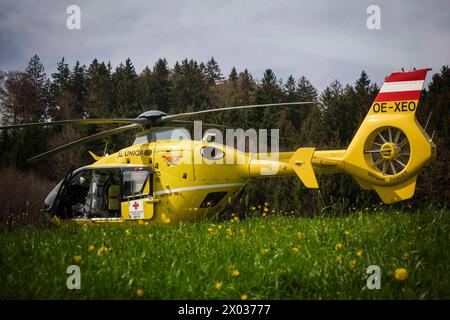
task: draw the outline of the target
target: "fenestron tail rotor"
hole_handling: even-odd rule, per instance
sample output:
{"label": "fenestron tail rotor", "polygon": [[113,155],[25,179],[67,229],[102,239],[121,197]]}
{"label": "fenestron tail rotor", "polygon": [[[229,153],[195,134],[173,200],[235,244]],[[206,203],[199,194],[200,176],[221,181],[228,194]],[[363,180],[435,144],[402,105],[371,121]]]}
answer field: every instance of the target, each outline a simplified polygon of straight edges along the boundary
{"label": "fenestron tail rotor", "polygon": [[364,153],[369,155],[369,164],[375,168],[384,175],[396,175],[405,169],[410,159],[410,143],[404,132],[398,128],[389,126],[381,128],[372,134],[372,138],[367,141],[365,148]]}

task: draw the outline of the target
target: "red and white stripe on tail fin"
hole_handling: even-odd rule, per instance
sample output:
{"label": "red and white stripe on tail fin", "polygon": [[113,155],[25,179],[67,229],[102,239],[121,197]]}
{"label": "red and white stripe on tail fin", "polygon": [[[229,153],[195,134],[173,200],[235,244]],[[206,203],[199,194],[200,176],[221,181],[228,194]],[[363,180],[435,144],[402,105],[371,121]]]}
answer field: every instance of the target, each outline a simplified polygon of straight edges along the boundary
{"label": "red and white stripe on tail fin", "polygon": [[394,72],[386,78],[370,110],[369,114],[384,114],[382,113],[398,114],[406,112],[415,113],[416,108],[423,88],[425,79],[427,72],[432,69],[427,68],[406,72]]}

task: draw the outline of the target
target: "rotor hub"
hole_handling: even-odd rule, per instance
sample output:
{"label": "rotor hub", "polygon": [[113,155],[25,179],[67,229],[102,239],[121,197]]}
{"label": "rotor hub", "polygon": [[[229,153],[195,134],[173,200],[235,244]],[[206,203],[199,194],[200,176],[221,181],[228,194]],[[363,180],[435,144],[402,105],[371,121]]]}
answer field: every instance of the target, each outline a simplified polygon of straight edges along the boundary
{"label": "rotor hub", "polygon": [[381,155],[384,159],[389,160],[393,160],[397,158],[399,154],[395,144],[392,142],[387,142],[383,144],[380,149],[381,151]]}

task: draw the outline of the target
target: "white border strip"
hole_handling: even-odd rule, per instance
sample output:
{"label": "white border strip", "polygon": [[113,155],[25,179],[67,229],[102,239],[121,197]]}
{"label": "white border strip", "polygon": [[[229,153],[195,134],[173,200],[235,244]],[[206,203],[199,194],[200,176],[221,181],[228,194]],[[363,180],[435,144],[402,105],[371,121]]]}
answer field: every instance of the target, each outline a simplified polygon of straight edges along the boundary
{"label": "white border strip", "polygon": [[157,195],[168,194],[177,192],[188,191],[198,190],[205,189],[209,189],[222,188],[229,187],[242,186],[246,183],[226,183],[228,184],[224,184],[204,185],[196,186],[179,188],[162,190],[163,191],[157,191],[153,193],[153,195]]}
{"label": "white border strip", "polygon": [[417,81],[410,81],[388,82],[384,82],[379,92],[381,93],[386,92],[396,92],[409,91],[413,91],[422,90],[424,82],[424,80],[419,80]]}

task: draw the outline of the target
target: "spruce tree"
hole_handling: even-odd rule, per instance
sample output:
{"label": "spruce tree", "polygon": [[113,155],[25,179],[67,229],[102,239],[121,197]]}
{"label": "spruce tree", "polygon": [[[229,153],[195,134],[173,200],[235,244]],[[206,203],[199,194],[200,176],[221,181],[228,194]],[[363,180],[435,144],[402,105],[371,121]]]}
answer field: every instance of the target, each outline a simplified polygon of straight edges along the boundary
{"label": "spruce tree", "polygon": [[232,69],[229,75],[228,80],[233,81],[231,82],[236,82],[236,84],[238,80],[238,76],[237,71],[235,67],[232,67]]}
{"label": "spruce tree", "polygon": [[137,110],[136,101],[135,90],[136,86],[137,76],[135,69],[132,63],[130,58],[127,58],[124,65],[121,63],[116,69],[114,74],[112,76],[114,87],[115,99],[115,103],[119,113],[130,116],[137,116],[137,113],[141,110]]}
{"label": "spruce tree", "polygon": [[207,62],[205,70],[206,78],[209,86],[214,85],[220,83],[223,79],[220,68],[214,57],[210,57],[212,58]]}
{"label": "spruce tree", "polygon": [[87,97],[86,74],[86,69],[84,65],[80,65],[79,61],[77,61],[72,71],[70,79],[70,90],[75,97],[76,101],[75,107],[73,112],[76,117],[83,117],[86,112],[85,108],[85,104]]}
{"label": "spruce tree", "polygon": [[66,90],[70,90],[70,76],[71,78],[70,70],[68,65],[63,57],[57,65],[57,69],[55,73],[52,73],[51,78],[51,82],[49,90],[49,115],[52,120],[61,120],[65,115],[67,110],[62,110],[59,99],[63,96],[63,94]]}

